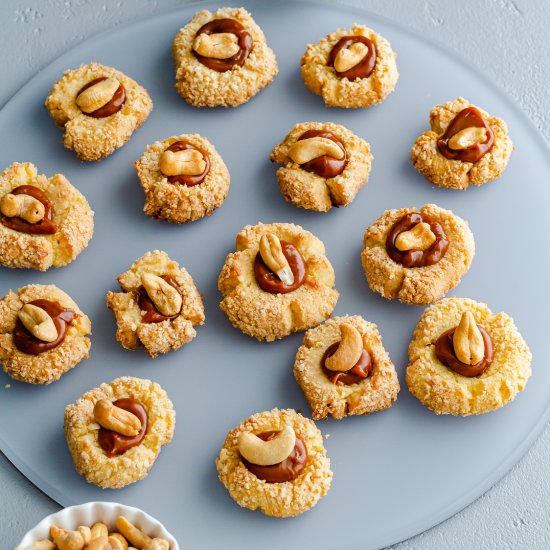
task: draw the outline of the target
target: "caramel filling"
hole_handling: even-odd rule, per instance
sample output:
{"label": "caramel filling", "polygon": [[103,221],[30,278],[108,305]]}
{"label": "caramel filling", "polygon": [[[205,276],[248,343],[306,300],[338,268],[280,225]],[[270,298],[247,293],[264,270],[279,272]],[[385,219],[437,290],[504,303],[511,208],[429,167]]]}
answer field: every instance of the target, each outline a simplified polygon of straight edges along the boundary
{"label": "caramel filling", "polygon": [[[137,295],[136,300],[141,311],[145,311],[145,314],[141,317],[141,322],[146,323],[159,323],[167,319],[171,320],[176,318],[180,313],[170,316],[166,316],[160,313],[147,293],[147,292],[143,286],[139,286],[136,291]],[[181,292],[175,280],[170,275],[162,275],[161,278],[163,279],[181,294]]]}
{"label": "caramel filling", "polygon": [[18,350],[24,353],[32,355],[37,355],[41,353],[55,348],[62,343],[65,338],[68,325],[79,315],[71,309],[62,307],[59,303],[43,299],[39,299],[27,303],[37,306],[46,311],[53,321],[58,335],[57,339],[52,342],[46,342],[37,338],[28,331],[19,318],[17,319],[14,330],[13,335],[14,344]]}
{"label": "caramel filling", "polygon": [[[459,112],[450,123],[445,132],[437,141],[437,146],[442,155],[451,160],[459,160],[465,162],[474,163],[480,160],[486,153],[490,151],[494,143],[494,134],[492,130],[486,122],[479,110],[474,107],[468,107]],[[485,129],[487,136],[486,140],[482,143],[476,144],[464,149],[453,149],[449,147],[449,142],[454,135],[463,130],[470,127],[481,128]]]}
{"label": "caramel filling", "polygon": [[254,274],[260,288],[267,292],[275,294],[283,294],[291,292],[297,289],[304,283],[306,272],[306,268],[305,263],[301,255],[295,246],[285,241],[281,240],[281,247],[284,255],[288,262],[294,276],[294,283],[291,285],[287,285],[272,271],[267,267],[258,251],[254,261]]}
{"label": "caramel filling", "polygon": [[215,19],[204,25],[198,30],[195,36],[202,34],[230,33],[236,35],[238,40],[239,50],[236,54],[226,59],[219,59],[202,56],[193,49],[193,53],[198,60],[205,66],[218,72],[225,72],[231,69],[235,66],[243,66],[253,47],[253,40],[251,35],[242,24],[233,19],[225,18],[223,19]]}
{"label": "caramel filling", "polygon": [[344,156],[342,159],[336,159],[328,155],[323,155],[299,166],[305,170],[316,174],[325,179],[332,178],[342,173],[346,166],[347,162],[347,154],[343,143],[335,136],[329,132],[321,130],[308,130],[300,136],[299,141],[310,138],[317,137],[321,137],[329,139],[334,142],[342,149]]}
{"label": "caramel filling", "polygon": [[179,175],[167,176],[167,180],[172,183],[177,183],[191,187],[202,183],[210,171],[210,163],[209,156],[204,151],[193,145],[185,141],[176,141],[165,150],[174,152],[191,149],[199,151],[202,155],[205,163],[205,168],[201,174],[195,175]]}
{"label": "caramel filling", "polygon": [[57,230],[57,226],[52,221],[52,205],[45,193],[39,187],[32,185],[21,185],[10,191],[14,195],[24,194],[31,196],[41,202],[44,206],[45,211],[44,218],[38,222],[34,223],[30,223],[19,217],[12,217],[2,216],[1,220],[4,225],[13,230],[29,234],[46,235],[54,234]]}
{"label": "caramel filling", "polygon": [[122,398],[113,402],[113,405],[134,414],[141,421],[141,428],[139,432],[136,436],[124,436],[113,431],[101,427],[98,433],[98,442],[101,447],[106,453],[108,457],[119,455],[140,444],[144,437],[147,431],[148,418],[146,410],[142,404],[136,400],[131,398]]}
{"label": "caramel filling", "polygon": [[451,329],[443,333],[438,339],[435,344],[435,353],[440,362],[455,372],[463,376],[470,377],[480,376],[491,364],[493,360],[493,347],[491,337],[481,325],[476,325],[481,333],[484,343],[484,355],[482,360],[475,365],[471,365],[461,362],[457,357],[454,350],[453,337],[456,328]]}
{"label": "caramel filling", "polygon": [[368,49],[367,53],[358,64],[343,72],[339,72],[335,70],[337,76],[341,78],[346,78],[349,80],[354,80],[362,78],[368,78],[372,73],[375,67],[377,59],[377,54],[375,45],[371,40],[363,36],[347,36],[340,39],[330,51],[328,65],[334,67],[335,60],[339,52],[343,49],[348,48],[353,44],[359,42],[364,44]]}
{"label": "caramel filling", "polygon": [[372,373],[373,363],[371,355],[366,349],[363,349],[361,356],[355,365],[349,371],[333,371],[326,368],[325,363],[328,358],[335,353],[341,342],[336,342],[327,348],[321,360],[321,366],[323,371],[332,383],[339,385],[349,385],[357,383],[365,379]]}
{"label": "caramel filling", "polygon": [[[110,116],[114,114],[120,110],[125,102],[126,98],[126,95],[124,87],[121,83],[110,101],[101,107],[89,113],[83,113],[87,116],[95,118],[102,118]],[[99,82],[106,80],[107,77],[100,77],[91,81],[85,85],[77,92],[76,97],[84,91]]]}
{"label": "caramel filling", "polygon": [[[249,471],[250,471],[257,477],[269,483],[280,483],[294,480],[298,477],[304,468],[308,457],[307,449],[304,443],[300,438],[296,437],[296,444],[290,455],[284,460],[278,464],[267,466],[261,466],[253,464],[241,457],[243,463]],[[276,430],[261,433],[256,436],[263,440],[268,441],[274,438],[280,432]]]}
{"label": "caramel filling", "polygon": [[[446,253],[449,246],[449,242],[441,225],[418,213],[410,213],[405,215],[396,222],[388,234],[386,241],[386,250],[391,259],[407,268],[433,265],[440,261]],[[435,242],[426,250],[414,250],[400,251],[396,246],[395,242],[400,233],[408,231],[418,224],[423,222],[428,223],[432,232],[436,238]]]}

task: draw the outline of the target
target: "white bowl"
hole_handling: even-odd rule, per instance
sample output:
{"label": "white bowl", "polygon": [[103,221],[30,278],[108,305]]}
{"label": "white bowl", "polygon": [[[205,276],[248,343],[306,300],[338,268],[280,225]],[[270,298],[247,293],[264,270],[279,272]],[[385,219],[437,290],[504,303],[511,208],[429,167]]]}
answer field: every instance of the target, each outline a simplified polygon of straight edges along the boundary
{"label": "white bowl", "polygon": [[115,530],[115,521],[120,514],[150,537],[159,537],[167,540],[170,544],[170,550],[180,550],[177,541],[164,527],[159,521],[137,508],[110,502],[89,502],[84,504],[69,507],[48,516],[40,522],[25,535],[16,548],[23,550],[27,550],[34,542],[49,537],[49,531],[51,526],[55,525],[61,528],[75,530],[79,525],[90,526],[99,521],[105,523],[109,529]]}

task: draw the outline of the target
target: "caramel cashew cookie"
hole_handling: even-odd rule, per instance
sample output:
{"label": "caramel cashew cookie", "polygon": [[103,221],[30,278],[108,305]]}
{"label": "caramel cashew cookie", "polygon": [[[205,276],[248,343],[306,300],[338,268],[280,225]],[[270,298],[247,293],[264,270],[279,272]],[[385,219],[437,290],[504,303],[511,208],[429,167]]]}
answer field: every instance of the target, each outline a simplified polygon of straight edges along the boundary
{"label": "caramel cashew cookie", "polygon": [[[87,392],[74,403],[67,405],[64,416],[64,429],[67,441],[77,472],[85,477],[88,482],[103,488],[120,488],[145,478],[163,447],[171,441],[175,425],[175,412],[171,401],[160,385],[149,380],[126,376],[104,384]],[[106,419],[114,416],[118,418],[118,423],[112,423]],[[135,430],[124,429],[133,426]],[[108,415],[105,410],[111,411]]]}
{"label": "caramel cashew cookie", "polygon": [[273,410],[255,414],[228,433],[216,462],[219,478],[235,501],[242,507],[252,510],[258,509],[268,516],[281,517],[297,516],[313,507],[329,490],[332,477],[329,460],[324,447],[322,434],[313,422],[292,409],[282,410]]}
{"label": "caramel cashew cookie", "polygon": [[45,106],[58,127],[64,130],[63,141],[66,148],[74,150],[80,160],[93,161],[106,157],[125,144],[134,132],[147,118],[153,107],[152,100],[145,89],[119,70],[93,62],[65,72],[61,79],[54,84],[45,102]]}
{"label": "caramel cashew cookie", "polygon": [[398,299],[403,302],[418,305],[428,304],[440,298],[459,283],[462,276],[467,272],[475,254],[474,238],[467,222],[448,210],[443,209],[433,204],[426,204],[420,210],[409,208],[387,211],[365,230],[361,259],[370,289],[389,299]]}
{"label": "caramel cashew cookie", "polygon": [[287,223],[259,224],[255,226],[247,226],[237,234],[236,245],[237,251],[228,255],[218,279],[218,287],[223,296],[220,307],[228,316],[231,323],[243,332],[260,340],[272,341],[287,336],[293,332],[302,331],[317,325],[332,313],[339,295],[336,289],[334,271],[326,256],[323,243],[309,232],[296,225]]}
{"label": "caramel cashew cookie", "polygon": [[329,416],[338,419],[353,415],[365,415],[392,407],[400,388],[395,368],[383,345],[381,336],[375,324],[368,322],[359,316],[344,316],[331,318],[321,325],[307,331],[302,345],[297,353],[294,365],[294,375],[312,409],[312,415],[315,420],[324,419]]}
{"label": "caramel cashew cookie", "polygon": [[229,106],[236,107],[246,102],[264,88],[269,85],[279,71],[274,53],[267,45],[263,32],[244,8],[222,8],[213,13],[207,10],[198,11],[191,21],[180,30],[173,42],[172,48],[176,77],[176,90],[190,104],[197,107]]}
{"label": "caramel cashew cookie", "polygon": [[135,162],[135,168],[145,193],[145,201],[144,212],[157,219],[165,219],[174,223],[185,223],[211,215],[214,210],[221,206],[228,193],[230,184],[230,175],[223,160],[212,144],[205,138],[197,134],[171,137],[148,146],[141,158]]}
{"label": "caramel cashew cookie", "polygon": [[153,359],[159,354],[178,349],[193,339],[196,335],[195,326],[204,324],[204,308],[201,297],[190,274],[163,251],[147,252],[133,263],[129,270],[117,277],[123,292],[116,293],[109,291],[107,295],[107,306],[114,312],[117,322],[117,339],[127,350],[134,350],[141,345]]}
{"label": "caramel cashew cookie", "polygon": [[73,261],[86,247],[92,237],[94,228],[93,213],[85,197],[61,174],[57,174],[50,178],[37,174],[37,168],[31,163],[14,163],[0,173],[0,265],[12,268],[30,268],[44,271],[51,267],[61,267]]}
{"label": "caramel cashew cookie", "polygon": [[410,154],[413,165],[427,180],[436,185],[456,189],[466,189],[471,184],[479,186],[500,176],[505,169],[514,148],[511,140],[507,134],[508,130],[505,121],[486,112],[460,96],[454,101],[435,106],[430,113],[430,130],[424,133],[415,141]]}
{"label": "caramel cashew cookie", "polygon": [[301,62],[301,73],[306,86],[314,93],[321,96],[327,106],[347,108],[365,108],[381,102],[394,90],[399,76],[396,64],[396,55],[388,41],[374,31],[362,25],[354,24],[351,29],[340,28],[315,44],[309,44]]}
{"label": "caramel cashew cookie", "polygon": [[53,285],[30,285],[18,289],[17,294],[10,290],[0,301],[0,361],[5,372],[16,380],[33,384],[48,384],[57,380],[65,373],[89,356],[91,325],[90,320],[67,294]]}
{"label": "caramel cashew cookie", "polygon": [[269,159],[283,166],[276,171],[279,186],[284,199],[301,208],[325,212],[336,206],[345,206],[351,203],[359,191],[368,181],[373,157],[368,143],[343,126],[333,123],[308,122],[297,124],[282,141],[273,150]]}
{"label": "caramel cashew cookie", "polygon": [[406,382],[411,393],[437,414],[468,415],[486,413],[499,408],[512,401],[525,386],[531,374],[531,352],[512,320],[506,313],[493,314],[487,305],[470,299],[453,297],[440,300],[428,308],[418,321],[409,349],[409,363],[406,374]]}

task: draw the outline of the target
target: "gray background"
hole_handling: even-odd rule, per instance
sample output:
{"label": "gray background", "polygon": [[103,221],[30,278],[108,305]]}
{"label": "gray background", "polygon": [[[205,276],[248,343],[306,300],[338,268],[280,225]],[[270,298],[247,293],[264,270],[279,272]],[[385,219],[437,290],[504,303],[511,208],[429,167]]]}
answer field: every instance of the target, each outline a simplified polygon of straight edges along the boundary
{"label": "gray background", "polygon": [[[459,6],[454,2],[396,1],[342,2],[347,5],[358,5],[419,30],[426,36],[445,43],[452,49],[471,61],[508,92],[522,107],[548,138],[550,130],[547,108],[550,93],[550,56],[547,31],[550,20],[550,5],[545,2],[524,2],[507,0],[463,1]],[[547,458],[550,447],[550,433],[547,429],[542,437],[509,476],[471,506],[450,520],[422,535],[396,546],[401,550],[405,548],[546,548],[550,547],[550,511],[547,505],[550,494],[550,466]],[[133,18],[182,5],[172,0],[150,2],[139,0],[102,3],[83,0],[55,0],[28,2],[4,0],[0,6],[4,48],[0,60],[2,79],[0,86],[0,104],[4,103],[27,80],[42,67],[88,36]],[[0,514],[0,548],[9,548],[18,541],[22,534],[44,516],[58,509],[56,505],[34,488],[0,455],[0,493],[3,505]],[[506,47],[506,55],[501,54],[503,40],[511,40],[517,43],[517,49]]]}

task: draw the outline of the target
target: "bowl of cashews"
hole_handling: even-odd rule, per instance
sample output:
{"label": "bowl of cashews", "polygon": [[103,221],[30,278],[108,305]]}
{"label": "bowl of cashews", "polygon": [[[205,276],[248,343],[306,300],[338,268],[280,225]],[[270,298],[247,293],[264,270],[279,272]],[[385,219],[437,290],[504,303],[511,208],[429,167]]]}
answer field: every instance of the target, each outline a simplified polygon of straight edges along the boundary
{"label": "bowl of cashews", "polygon": [[137,508],[110,502],[89,502],[84,504],[66,508],[45,518],[25,535],[15,550],[180,550],[177,541],[164,527],[159,521]]}

